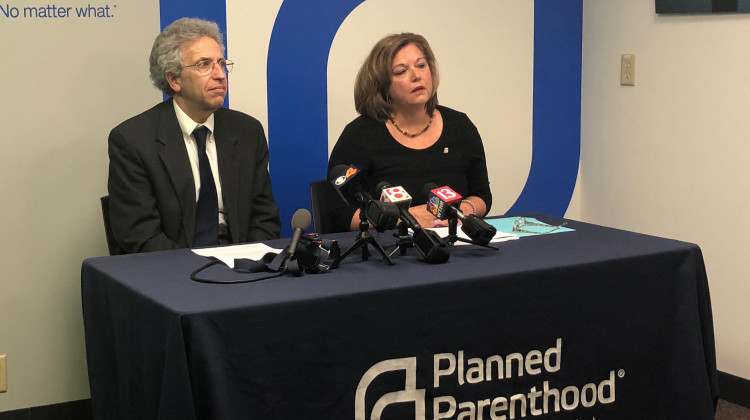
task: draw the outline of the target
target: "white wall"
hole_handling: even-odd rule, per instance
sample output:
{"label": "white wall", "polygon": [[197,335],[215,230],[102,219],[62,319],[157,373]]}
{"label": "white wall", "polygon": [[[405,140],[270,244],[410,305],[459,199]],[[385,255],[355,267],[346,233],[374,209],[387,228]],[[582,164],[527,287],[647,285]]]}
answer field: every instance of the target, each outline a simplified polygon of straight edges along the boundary
{"label": "white wall", "polygon": [[[162,96],[148,81],[148,53],[159,28],[158,5],[155,1],[137,5],[121,4],[112,18],[92,19],[62,18],[0,18],[0,77],[2,134],[0,138],[0,232],[0,353],[8,356],[8,392],[0,395],[0,412],[27,407],[89,398],[81,307],[80,278],[81,263],[86,257],[107,255],[99,197],[106,194],[107,160],[107,135],[114,125],[158,102]],[[22,9],[30,2],[2,2]],[[68,6],[86,6],[89,2],[71,1]]]}
{"label": "white wall", "polygon": [[[693,242],[702,247],[710,283],[719,370],[750,379],[750,335],[746,325],[750,317],[750,271],[747,238],[750,234],[750,163],[750,14],[677,16],[655,15],[654,0],[605,1],[584,0],[581,175],[573,212],[590,222]],[[631,87],[619,85],[620,56],[623,52],[637,55],[636,85]]]}

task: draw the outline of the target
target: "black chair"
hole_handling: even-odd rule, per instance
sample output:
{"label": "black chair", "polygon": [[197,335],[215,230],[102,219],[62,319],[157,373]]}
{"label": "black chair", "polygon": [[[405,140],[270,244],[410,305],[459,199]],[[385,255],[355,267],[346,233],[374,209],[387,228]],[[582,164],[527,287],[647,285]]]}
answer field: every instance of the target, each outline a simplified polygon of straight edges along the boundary
{"label": "black chair", "polygon": [[311,203],[313,218],[314,231],[321,234],[329,233],[333,233],[337,231],[333,227],[329,217],[330,203],[342,203],[341,199],[335,189],[328,180],[321,180],[310,183]]}
{"label": "black chair", "polygon": [[124,253],[120,247],[115,240],[112,232],[109,211],[109,195],[100,198],[103,217],[106,239],[110,255],[119,255]]}

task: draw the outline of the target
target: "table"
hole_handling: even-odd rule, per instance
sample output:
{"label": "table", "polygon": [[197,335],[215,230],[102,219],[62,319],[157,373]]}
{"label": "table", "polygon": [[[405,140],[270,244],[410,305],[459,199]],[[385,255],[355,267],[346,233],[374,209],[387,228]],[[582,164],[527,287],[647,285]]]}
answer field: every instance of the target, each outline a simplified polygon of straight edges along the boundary
{"label": "table", "polygon": [[[567,220],[574,232],[527,237],[499,244],[500,251],[471,246],[454,247],[447,264],[426,264],[412,248],[405,256],[394,254],[395,266],[388,266],[376,255],[363,262],[360,256],[347,258],[339,269],[323,274],[277,278],[255,283],[220,285],[191,282],[190,273],[207,261],[188,250],[181,250],[88,259],[82,263],[82,300],[92,402],[96,419],[328,419],[506,419],[516,418],[595,419],[712,419],[718,393],[710,294],[701,252],[698,245]],[[356,233],[329,236],[340,239],[344,250]],[[557,225],[563,219],[535,214],[538,219]],[[388,234],[379,236],[384,245],[394,240]],[[268,243],[282,248],[288,239]],[[229,268],[216,266],[216,276]]]}

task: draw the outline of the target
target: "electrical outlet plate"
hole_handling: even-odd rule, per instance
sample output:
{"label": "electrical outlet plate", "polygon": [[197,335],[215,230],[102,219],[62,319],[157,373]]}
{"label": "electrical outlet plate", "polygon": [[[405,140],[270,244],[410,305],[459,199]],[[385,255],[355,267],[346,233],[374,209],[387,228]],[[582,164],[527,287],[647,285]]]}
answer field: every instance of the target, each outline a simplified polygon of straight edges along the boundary
{"label": "electrical outlet plate", "polygon": [[630,86],[635,86],[636,64],[636,58],[635,54],[621,54],[621,85]]}
{"label": "electrical outlet plate", "polygon": [[7,360],[6,355],[0,355],[0,393],[7,392]]}

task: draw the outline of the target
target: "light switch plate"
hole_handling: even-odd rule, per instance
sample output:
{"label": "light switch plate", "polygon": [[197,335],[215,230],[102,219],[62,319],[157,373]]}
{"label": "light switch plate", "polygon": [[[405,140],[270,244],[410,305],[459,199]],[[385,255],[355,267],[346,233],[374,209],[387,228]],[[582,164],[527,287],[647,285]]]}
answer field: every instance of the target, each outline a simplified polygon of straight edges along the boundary
{"label": "light switch plate", "polygon": [[621,85],[631,86],[635,86],[636,64],[636,58],[635,54],[621,54]]}
{"label": "light switch plate", "polygon": [[0,393],[7,392],[7,359],[6,355],[0,355]]}

